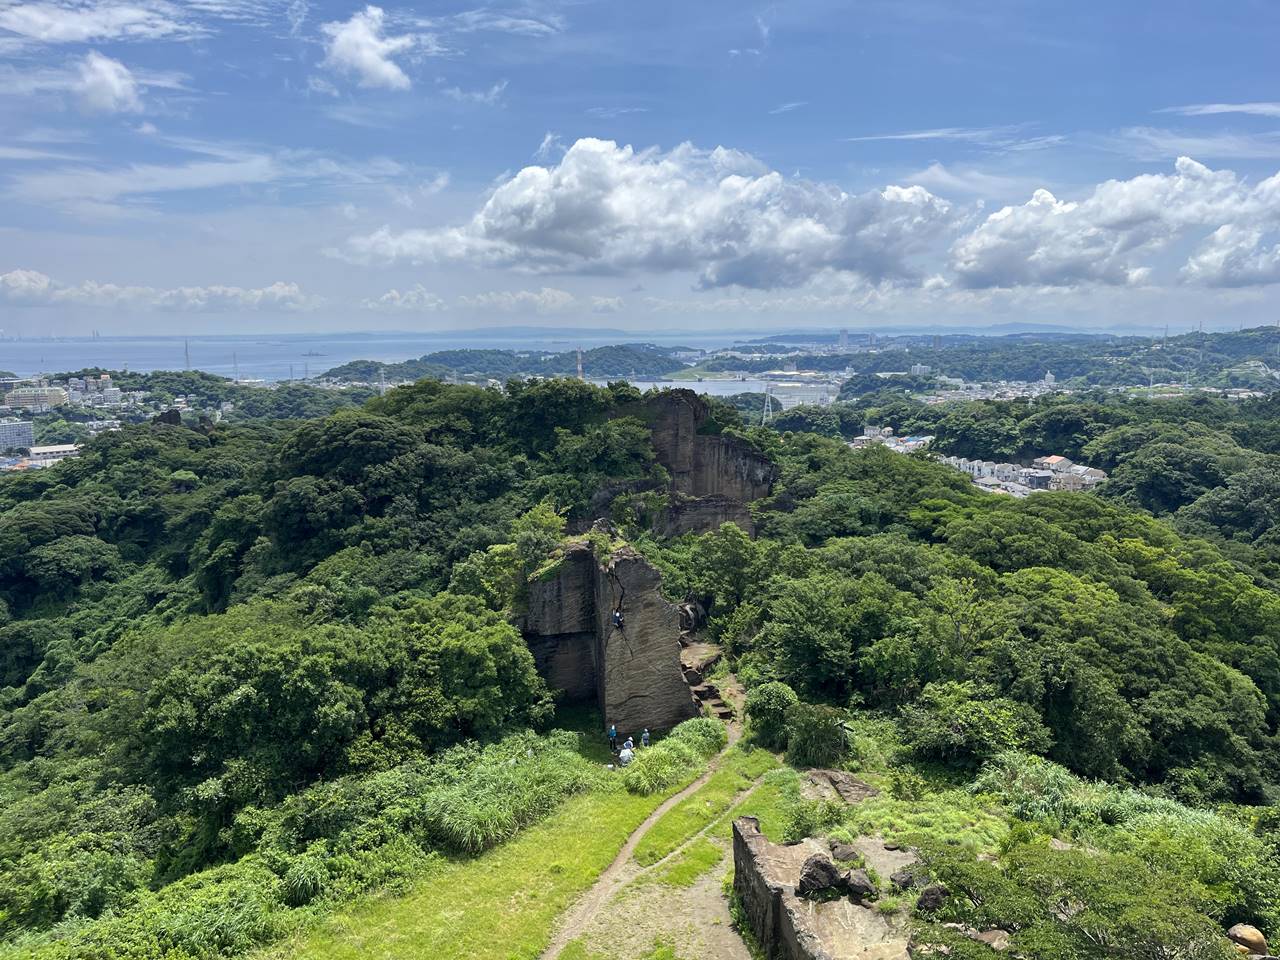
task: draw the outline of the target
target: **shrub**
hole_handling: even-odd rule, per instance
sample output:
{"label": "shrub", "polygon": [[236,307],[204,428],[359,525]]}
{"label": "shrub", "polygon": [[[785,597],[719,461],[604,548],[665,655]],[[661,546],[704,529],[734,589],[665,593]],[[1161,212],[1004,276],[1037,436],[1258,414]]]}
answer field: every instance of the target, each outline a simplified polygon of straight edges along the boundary
{"label": "shrub", "polygon": [[986,688],[973,682],[928,683],[917,702],[902,708],[902,737],[908,749],[921,758],[971,765],[1005,750],[1013,749],[1043,752],[1051,745],[1051,736],[1032,709],[1025,704],[995,696]]}
{"label": "shrub", "polygon": [[772,681],[754,688],[749,694],[746,701],[746,711],[755,738],[763,745],[772,749],[783,749],[787,742],[787,722],[789,714],[799,702],[799,698],[789,685],[779,681]]}
{"label": "shrub", "polygon": [[844,713],[828,706],[799,703],[791,710],[788,727],[787,760],[795,766],[828,767],[836,765],[850,753],[850,747],[843,723]]}
{"label": "shrub", "polygon": [[667,789],[693,774],[704,762],[719,751],[728,740],[723,724],[709,718],[696,718],[684,722],[674,728],[668,736],[649,748],[640,750],[623,774],[623,784],[630,793],[649,795]]}

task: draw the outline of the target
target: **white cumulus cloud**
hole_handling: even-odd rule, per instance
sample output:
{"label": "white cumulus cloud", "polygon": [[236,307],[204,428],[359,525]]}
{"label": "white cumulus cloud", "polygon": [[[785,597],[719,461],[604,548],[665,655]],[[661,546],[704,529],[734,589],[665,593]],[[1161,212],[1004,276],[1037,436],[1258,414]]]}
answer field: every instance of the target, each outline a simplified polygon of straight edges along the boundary
{"label": "white cumulus cloud", "polygon": [[413,35],[384,36],[384,10],[370,4],[346,21],[330,22],[322,25],[321,30],[329,39],[324,64],[340,73],[355,74],[361,87],[381,87],[396,90],[408,90],[411,86],[410,79],[393,57],[412,48],[417,41]]}
{"label": "white cumulus cloud", "polygon": [[915,259],[954,222],[951,205],[920,186],[893,186],[860,194],[849,194],[833,185],[785,177],[744,153],[719,147],[706,152],[686,143],[670,151],[640,150],[603,140],[581,138],[552,166],[529,166],[499,183],[469,222],[455,228],[394,231],[388,227],[349,240],[345,253],[352,260],[464,261],[534,272],[618,273],[636,270],[697,273],[702,287],[797,287],[828,271],[850,273],[872,282],[915,280],[920,274]]}
{"label": "white cumulus cloud", "polygon": [[403,291],[393,288],[380,296],[363,301],[363,305],[366,309],[393,312],[435,312],[446,308],[446,302],[437,295],[429,291],[419,283],[413,287]]}
{"label": "white cumulus cloud", "polygon": [[82,103],[89,110],[102,113],[139,112],[142,108],[138,83],[128,68],[120,62],[91,50],[78,67],[79,76],[76,90]]}
{"label": "white cumulus cloud", "polygon": [[[1216,243],[1212,241],[1185,270],[1184,277],[1210,283],[1226,282],[1236,269],[1238,284],[1247,276],[1265,277],[1265,261],[1249,260],[1262,235],[1259,229],[1237,229],[1280,219],[1280,174],[1252,186],[1229,170],[1213,170],[1184,156],[1176,162],[1173,174],[1141,175],[1128,180],[1110,180],[1095,187],[1090,195],[1079,201],[1062,201],[1046,190],[1037,190],[1026,204],[1001,208],[952,247],[952,266],[964,287],[1069,286],[1085,283],[1132,285],[1148,282],[1152,273],[1147,257],[1180,238],[1231,226]],[[1216,257],[1223,265],[1219,271],[1212,267]]]}
{"label": "white cumulus cloud", "polygon": [[498,291],[458,297],[459,306],[470,309],[485,310],[496,310],[504,312],[526,312],[549,313],[561,311],[576,304],[576,298],[569,292],[557,288],[544,287],[539,290]]}

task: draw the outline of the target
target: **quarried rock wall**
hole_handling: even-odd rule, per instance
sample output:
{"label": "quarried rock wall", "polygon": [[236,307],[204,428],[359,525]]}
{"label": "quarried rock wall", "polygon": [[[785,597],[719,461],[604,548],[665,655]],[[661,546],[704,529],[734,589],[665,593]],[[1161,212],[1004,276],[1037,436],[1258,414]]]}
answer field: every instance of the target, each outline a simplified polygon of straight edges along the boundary
{"label": "quarried rock wall", "polygon": [[[600,564],[587,544],[567,544],[559,566],[548,577],[530,583],[521,628],[539,670],[550,686],[573,700],[597,699],[606,723],[616,724],[621,733],[638,734],[642,729],[665,730],[698,713],[682,671],[679,654],[680,611],[660,594],[661,575],[634,549],[624,545]],[[613,613],[621,605],[624,623],[620,630],[613,622]]]}

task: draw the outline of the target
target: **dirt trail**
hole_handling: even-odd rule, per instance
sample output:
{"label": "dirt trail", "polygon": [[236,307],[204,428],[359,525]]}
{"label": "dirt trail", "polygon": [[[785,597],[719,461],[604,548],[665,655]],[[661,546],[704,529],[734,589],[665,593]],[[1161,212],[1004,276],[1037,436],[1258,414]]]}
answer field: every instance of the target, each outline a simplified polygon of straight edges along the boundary
{"label": "dirt trail", "polygon": [[684,788],[660,804],[631,834],[613,861],[600,875],[589,891],[563,915],[550,944],[541,956],[542,960],[555,960],[568,943],[584,933],[600,909],[605,905],[642,870],[631,858],[636,848],[650,829],[665,813],[704,785],[715,771],[728,750],[736,743],[742,733],[738,721],[732,721],[727,724],[727,745],[709,762],[706,771]]}

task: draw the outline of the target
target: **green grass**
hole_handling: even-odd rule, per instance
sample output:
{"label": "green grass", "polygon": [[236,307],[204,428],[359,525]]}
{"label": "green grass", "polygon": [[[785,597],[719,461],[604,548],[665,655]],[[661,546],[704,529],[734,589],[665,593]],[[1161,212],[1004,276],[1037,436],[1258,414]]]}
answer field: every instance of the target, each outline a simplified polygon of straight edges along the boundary
{"label": "green grass", "polygon": [[658,868],[655,880],[662,885],[680,888],[691,886],[697,879],[716,866],[724,859],[724,851],[721,846],[705,837],[698,837],[668,863],[664,864]]}
{"label": "green grass", "polygon": [[912,845],[930,842],[957,843],[976,852],[990,852],[997,848],[1008,830],[1007,821],[989,811],[973,796],[958,789],[926,795],[920,800],[896,800],[886,794],[870,798],[852,808],[844,823],[851,834],[868,834],[879,833],[887,839]]}
{"label": "green grass", "polygon": [[760,749],[750,750],[737,745],[725,755],[720,766],[702,787],[666,812],[647,833],[634,852],[634,859],[642,866],[652,865],[670,854],[688,839],[715,821],[730,809],[736,796],[767,771],[777,766],[779,762],[771,753]]}
{"label": "green grass", "polygon": [[412,892],[404,896],[371,898],[331,916],[316,928],[255,954],[260,958],[320,958],[324,960],[388,960],[429,957],[433,960],[492,960],[537,957],[546,946],[555,920],[613,859],[629,835],[662,800],[662,795],[638,796],[619,791],[575,797],[543,821],[508,842],[477,857],[436,863],[423,872]]}
{"label": "green grass", "polygon": [[752,791],[716,822],[712,829],[719,837],[732,838],[732,821],[743,816],[757,816],[762,833],[772,842],[783,842],[786,829],[791,820],[798,795],[797,774],[789,768],[784,768],[766,778]]}

